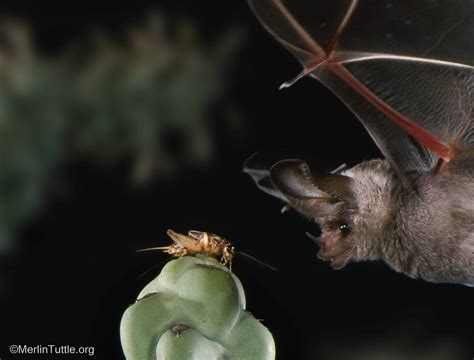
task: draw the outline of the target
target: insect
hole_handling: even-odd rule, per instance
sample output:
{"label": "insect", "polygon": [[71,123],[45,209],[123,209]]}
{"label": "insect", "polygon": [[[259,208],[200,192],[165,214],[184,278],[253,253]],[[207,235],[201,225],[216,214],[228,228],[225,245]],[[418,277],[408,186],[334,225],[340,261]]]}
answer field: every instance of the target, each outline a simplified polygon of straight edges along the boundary
{"label": "insect", "polygon": [[250,174],[260,189],[284,201],[287,205],[318,223],[321,229],[321,237],[310,236],[319,246],[318,257],[329,262],[334,269],[339,269],[354,261],[383,260],[396,271],[432,282],[448,282],[474,286],[474,48],[474,2],[470,0],[250,0],[250,5],[266,29],[302,63],[303,71],[294,79],[283,84],[282,88],[288,87],[305,76],[317,79],[341,99],[362,123],[386,159],[365,161],[353,167],[325,173],[314,170],[303,160],[289,158],[270,165],[254,156],[247,160],[244,171]]}
{"label": "insect", "polygon": [[161,250],[175,257],[181,257],[189,255],[203,254],[209,256],[219,258],[224,265],[229,264],[230,267],[235,253],[235,249],[229,241],[216,234],[192,230],[186,235],[179,233],[169,229],[166,234],[174,241],[171,245],[163,247],[157,247],[140,250],[141,251]]}

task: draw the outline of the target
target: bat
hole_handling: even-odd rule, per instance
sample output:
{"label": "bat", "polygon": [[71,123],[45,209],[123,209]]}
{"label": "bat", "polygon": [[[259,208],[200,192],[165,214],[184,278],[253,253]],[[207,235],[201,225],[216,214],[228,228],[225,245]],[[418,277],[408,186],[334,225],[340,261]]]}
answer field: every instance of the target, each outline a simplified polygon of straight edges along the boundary
{"label": "bat", "polygon": [[[249,0],[252,9],[265,28],[302,63],[304,71],[280,87],[285,88],[308,76],[321,82],[349,107],[368,132],[385,158],[362,162],[356,166],[325,173],[313,169],[302,159],[285,159],[269,165],[254,155],[245,162],[244,171],[250,175],[260,189],[284,201],[287,208],[292,208],[316,222],[321,228],[321,237],[310,236],[319,246],[318,258],[329,261],[333,269],[340,269],[353,261],[382,260],[395,270],[411,277],[438,283],[455,283],[474,286],[474,36],[474,0]],[[314,98],[315,107],[324,107]]]}

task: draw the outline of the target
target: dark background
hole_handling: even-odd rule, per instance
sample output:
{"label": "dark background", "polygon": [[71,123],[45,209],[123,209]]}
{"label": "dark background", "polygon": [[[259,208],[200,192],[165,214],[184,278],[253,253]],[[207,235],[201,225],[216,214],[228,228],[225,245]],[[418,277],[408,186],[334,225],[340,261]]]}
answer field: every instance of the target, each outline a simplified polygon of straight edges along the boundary
{"label": "dark background", "polygon": [[[441,359],[470,359],[474,356],[473,333],[474,292],[465,286],[437,285],[410,279],[396,273],[381,263],[352,264],[338,272],[316,258],[317,247],[304,236],[305,231],[317,232],[317,228],[294,213],[279,215],[281,204],[260,192],[242,172],[243,161],[257,150],[307,159],[326,171],[346,162],[350,165],[381,155],[361,125],[338,100],[317,82],[305,79],[287,91],[277,91],[279,84],[295,75],[300,69],[296,61],[263,31],[244,1],[176,1],[88,2],[19,1],[1,4],[2,14],[18,15],[32,23],[41,50],[54,55],[72,40],[80,40],[96,27],[119,35],[125,26],[140,21],[149,9],[158,9],[171,17],[185,15],[197,23],[209,42],[234,24],[245,29],[244,40],[230,72],[225,97],[238,104],[242,117],[237,138],[219,123],[219,106],[215,105],[213,129],[216,135],[216,157],[210,167],[190,167],[173,180],[156,178],[143,188],[130,187],[129,175],[130,162],[125,159],[113,167],[103,168],[85,158],[74,158],[62,163],[55,173],[67,186],[67,195],[51,192],[39,211],[21,226],[15,250],[2,258],[1,269],[5,281],[2,289],[0,331],[0,359],[21,359],[8,354],[9,344],[95,346],[95,359],[123,359],[119,337],[119,324],[122,313],[134,300],[141,288],[159,272],[159,268],[141,278],[136,278],[152,266],[167,259],[162,254],[135,254],[136,249],[167,244],[165,233],[168,228],[184,232],[190,229],[211,231],[229,238],[237,248],[278,267],[275,273],[237,256],[232,268],[245,286],[249,310],[264,322],[274,335],[279,359],[354,359],[358,358],[423,359],[437,356]],[[180,138],[169,141],[179,148]]]}

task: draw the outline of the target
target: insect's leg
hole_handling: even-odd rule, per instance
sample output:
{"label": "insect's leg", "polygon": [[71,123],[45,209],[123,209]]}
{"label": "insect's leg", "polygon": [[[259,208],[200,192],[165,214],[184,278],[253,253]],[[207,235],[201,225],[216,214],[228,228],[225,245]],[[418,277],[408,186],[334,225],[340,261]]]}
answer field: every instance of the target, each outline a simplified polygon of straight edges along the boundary
{"label": "insect's leg", "polygon": [[208,249],[209,245],[209,237],[207,232],[203,232],[203,237],[202,235],[201,243],[204,249],[204,250]]}
{"label": "insect's leg", "polygon": [[187,256],[188,254],[188,250],[186,248],[182,247],[182,249],[181,247],[178,254],[177,252],[177,256],[180,257]]}

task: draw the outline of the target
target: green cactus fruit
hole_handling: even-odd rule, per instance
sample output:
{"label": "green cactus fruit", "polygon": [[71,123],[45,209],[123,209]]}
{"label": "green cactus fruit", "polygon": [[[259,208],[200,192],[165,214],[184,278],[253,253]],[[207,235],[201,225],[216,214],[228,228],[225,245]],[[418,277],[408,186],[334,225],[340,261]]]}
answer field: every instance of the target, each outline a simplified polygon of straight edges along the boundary
{"label": "green cactus fruit", "polygon": [[214,258],[186,256],[169,262],[163,269],[160,275],[148,284],[140,293],[136,302],[127,309],[122,317],[120,332],[123,350],[128,360],[147,360],[156,359],[179,360],[203,359],[208,360],[218,359],[235,360],[255,359],[262,360],[275,359],[275,346],[273,338],[269,330],[245,310],[246,302],[244,291],[240,280],[226,267]]}

